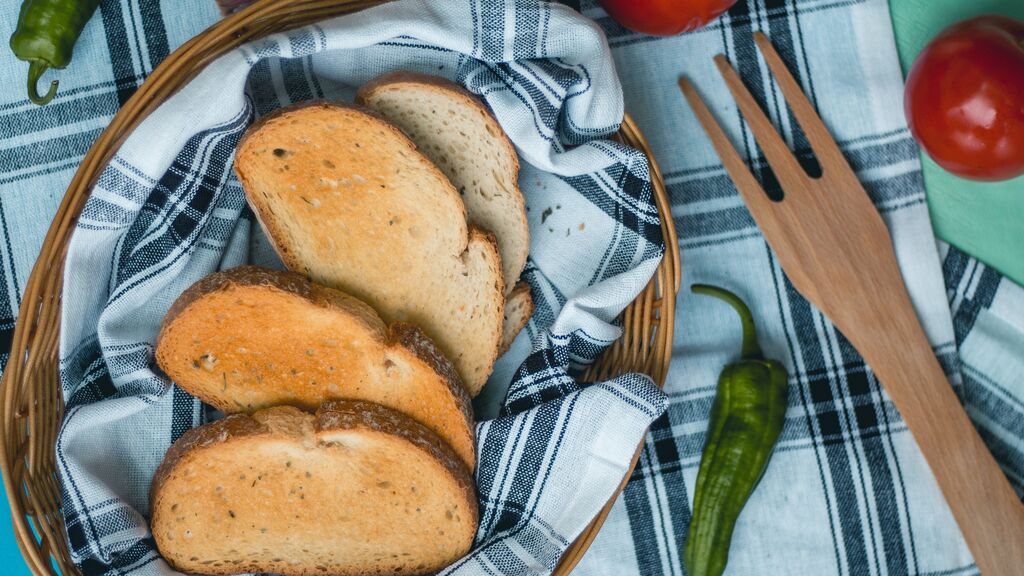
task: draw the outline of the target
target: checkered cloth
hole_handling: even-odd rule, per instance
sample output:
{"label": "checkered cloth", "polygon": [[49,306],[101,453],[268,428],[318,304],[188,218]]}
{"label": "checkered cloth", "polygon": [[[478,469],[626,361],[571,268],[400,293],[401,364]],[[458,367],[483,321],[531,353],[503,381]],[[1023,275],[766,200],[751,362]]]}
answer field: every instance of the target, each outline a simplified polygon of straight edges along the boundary
{"label": "checkered cloth", "polygon": [[[884,0],[741,0],[729,15],[702,31],[670,39],[649,38],[620,29],[589,1],[582,8],[605,29],[625,91],[626,107],[640,123],[666,173],[683,252],[684,286],[694,280],[718,282],[743,294],[758,315],[765,352],[785,362],[792,373],[790,410],[779,449],[736,529],[729,574],[944,575],[978,574],[913,440],[879,384],[841,335],[789,286],[673,84],[677,74],[689,74],[770,189],[775,184],[708,59],[725,51],[786,134],[795,127],[749,39],[751,30],[766,30],[803,83],[890,225],[917,310],[968,412],[1019,491],[1024,475],[1024,290],[962,253],[935,243],[927,219],[916,153],[900,114],[900,80]],[[145,438],[154,433],[162,446],[208,416],[191,398],[147,372],[158,311],[203,270],[272,259],[229,176],[230,142],[249,119],[239,109],[211,110],[205,101],[194,114],[223,115],[221,124],[169,123],[144,145],[183,153],[143,167],[122,154],[109,169],[83,217],[72,255],[94,258],[68,277],[70,290],[87,289],[66,299],[62,371],[70,410],[62,437],[62,468],[82,483],[63,483],[71,544],[85,573],[136,574],[160,568],[144,529],[147,476],[162,455]],[[526,436],[516,470],[480,466],[480,493],[500,498],[485,504],[481,532],[497,538],[460,571],[483,574],[545,573],[609,488],[627,446],[660,408],[648,382],[636,377],[579,389],[562,367],[582,363],[615,334],[605,321],[636,290],[656,247],[640,165],[612,172],[610,182],[640,181],[616,196],[602,177],[583,187],[578,176],[544,174],[573,166],[602,165],[625,151],[523,146],[524,133],[513,133],[522,155],[538,167],[523,174],[535,239],[572,233],[558,250],[535,250],[527,276],[543,303],[527,332],[497,368],[495,380],[509,382],[528,353],[509,398],[507,413],[481,426],[482,460],[504,462],[505,439]],[[8,90],[0,104],[0,337],[9,341],[23,286],[50,218],[79,160],[113,114],[162,57],[220,17],[212,0],[106,0],[81,38],[56,100],[42,109],[29,104],[20,90]],[[690,514],[689,503],[717,370],[736,355],[739,329],[729,311],[708,298],[680,297],[676,353],[667,388],[670,406],[648,436],[640,466],[581,565],[579,574],[685,574],[679,559]],[[352,77],[333,77],[342,67],[272,59],[253,68],[250,96],[257,114],[281,101],[350,94]],[[498,67],[488,98],[498,113],[546,100],[569,108],[562,118],[608,129],[610,110],[592,97],[573,95],[588,84],[554,84],[525,91]],[[548,9],[504,13],[494,1],[476,0],[455,30],[480,21],[492,35],[515,29],[521,35],[505,46],[517,55],[540,46],[580,46],[577,30],[556,37]],[[609,223],[620,235],[604,270],[587,257],[573,226],[578,214]],[[470,82],[449,54],[414,46],[367,50],[357,70],[388,65],[406,49],[411,64],[445,60],[443,73]],[[588,136],[537,109],[537,133]],[[0,74],[22,79],[27,67],[2,50]],[[599,414],[592,428],[566,434],[582,412]],[[464,49],[478,60],[495,57],[486,44]],[[602,67],[592,89],[609,91],[609,71]],[[522,481],[545,483],[538,493],[516,494]],[[503,395],[499,383],[481,409],[492,408]],[[549,67],[537,70],[537,78],[567,78]],[[13,14],[20,0],[0,0],[0,9]],[[799,155],[809,152],[799,133],[791,137]],[[431,38],[433,45],[452,47],[456,37]],[[2,19],[0,37],[10,35],[14,19]],[[587,457],[576,442],[587,442],[600,458]],[[294,50],[291,38],[280,37],[275,45]],[[626,408],[631,396],[648,411]],[[636,282],[615,283],[631,270]],[[285,91],[260,94],[272,83]]]}
{"label": "checkered cloth", "polygon": [[[1024,291],[961,253],[936,246],[929,219],[915,143],[907,129],[902,109],[902,81],[886,0],[760,0],[738,3],[725,18],[696,33],[659,40],[623,30],[591,4],[584,11],[605,27],[625,90],[627,107],[651,141],[668,185],[682,250],[683,286],[699,281],[732,287],[748,301],[757,319],[765,355],[784,361],[790,373],[790,404],[784,429],[765,476],[740,517],[726,574],[734,575],[904,575],[959,576],[978,572],[945,503],[906,426],[877,379],[846,339],[789,284],[673,81],[678,75],[690,76],[770,194],[780,189],[713,65],[711,56],[724,52],[803,162],[810,160],[811,152],[753,43],[751,33],[759,29],[768,34],[822,116],[890,228],[905,281],[934,350],[975,424],[1020,493],[1024,470]],[[585,575],[683,575],[680,558],[691,516],[693,489],[718,370],[738,354],[739,326],[728,307],[688,293],[680,296],[676,352],[666,388],[671,406],[648,434],[639,466],[580,568]]]}

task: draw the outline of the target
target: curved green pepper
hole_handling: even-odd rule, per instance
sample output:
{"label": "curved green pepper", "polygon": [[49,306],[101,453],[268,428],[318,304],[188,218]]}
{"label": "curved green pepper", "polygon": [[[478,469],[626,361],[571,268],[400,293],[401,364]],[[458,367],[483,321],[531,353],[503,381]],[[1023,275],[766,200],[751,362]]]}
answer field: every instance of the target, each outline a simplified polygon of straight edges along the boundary
{"label": "curved green pepper", "polygon": [[53,80],[47,93],[41,97],[37,90],[37,82],[48,68],[63,69],[70,63],[74,46],[84,27],[99,5],[99,0],[25,0],[21,7],[17,27],[10,39],[10,48],[19,59],[29,62],[28,85],[28,97],[34,103],[40,105],[46,104],[55,96],[58,80]]}
{"label": "curved green pepper", "polygon": [[743,507],[764,473],[773,448],[784,423],[788,391],[788,376],[785,367],[778,362],[764,359],[757,342],[755,325],[749,308],[738,296],[723,289],[705,285],[693,285],[693,292],[717,297],[730,304],[740,316],[743,329],[742,354],[740,360],[725,367],[719,378],[716,396],[711,409],[705,445],[697,476],[692,520],[684,554],[684,560],[690,576],[720,576],[725,569],[734,526]]}

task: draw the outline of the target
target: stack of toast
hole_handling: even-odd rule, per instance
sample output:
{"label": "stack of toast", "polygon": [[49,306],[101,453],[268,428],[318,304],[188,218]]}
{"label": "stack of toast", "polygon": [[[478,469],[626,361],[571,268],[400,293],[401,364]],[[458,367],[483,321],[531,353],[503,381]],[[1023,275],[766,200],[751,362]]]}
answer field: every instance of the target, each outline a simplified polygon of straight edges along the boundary
{"label": "stack of toast", "polygon": [[471,399],[483,388],[494,364],[533,314],[530,288],[519,281],[529,250],[529,236],[515,150],[487,108],[466,90],[441,78],[398,72],[375,79],[359,90],[356,106],[319,101],[283,108],[252,125],[238,146],[235,168],[250,204],[289,271],[245,266],[207,276],[185,291],[169,310],[157,339],[156,363],[180,388],[229,415],[185,434],[171,447],[155,475],[151,492],[151,528],[161,554],[178,571],[209,574],[268,572],[287,574],[429,574],[446,566],[469,551],[477,528],[477,504],[473,481],[476,454]]}

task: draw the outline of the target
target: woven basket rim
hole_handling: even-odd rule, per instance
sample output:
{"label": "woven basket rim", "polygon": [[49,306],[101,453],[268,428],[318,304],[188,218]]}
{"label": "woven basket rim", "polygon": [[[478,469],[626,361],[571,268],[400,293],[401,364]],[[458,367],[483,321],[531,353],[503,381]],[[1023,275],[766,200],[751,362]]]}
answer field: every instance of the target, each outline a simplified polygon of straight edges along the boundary
{"label": "woven basket rim", "polygon": [[[63,398],[57,371],[60,306],[64,262],[71,234],[95,180],[124,140],[149,113],[188,82],[213,59],[243,43],[259,37],[381,4],[389,0],[261,0],[219,21],[172,52],[124,104],[82,160],[53,219],[27,283],[15,327],[9,360],[0,385],[0,435],[0,464],[18,546],[34,575],[79,574],[70,557],[63,518],[59,510],[60,490],[56,476],[55,453],[56,434],[63,417]],[[621,313],[623,334],[582,377],[586,379],[603,379],[633,370],[650,375],[660,387],[664,383],[672,353],[676,296],[681,282],[678,240],[663,177],[646,141],[633,120],[626,115],[618,136],[622,141],[641,150],[648,159],[654,195],[667,250],[647,288]],[[581,559],[628,480],[644,445],[642,441],[621,483],[605,507],[567,550],[552,574],[567,575]]]}

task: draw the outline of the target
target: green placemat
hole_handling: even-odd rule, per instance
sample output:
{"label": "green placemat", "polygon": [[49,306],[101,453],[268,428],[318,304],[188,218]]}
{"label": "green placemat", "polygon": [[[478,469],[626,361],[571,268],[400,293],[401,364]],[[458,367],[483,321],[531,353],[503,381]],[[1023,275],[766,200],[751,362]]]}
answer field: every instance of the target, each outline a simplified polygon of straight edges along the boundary
{"label": "green placemat", "polygon": [[[1020,284],[1024,284],[1024,177],[1000,183],[978,183],[957,178],[944,171],[928,158],[923,159],[924,176],[933,223],[938,236],[996,269]],[[983,13],[1000,13],[1024,19],[1024,0],[889,0],[897,43],[903,68],[907,70],[922,47],[935,35],[949,24]]]}

